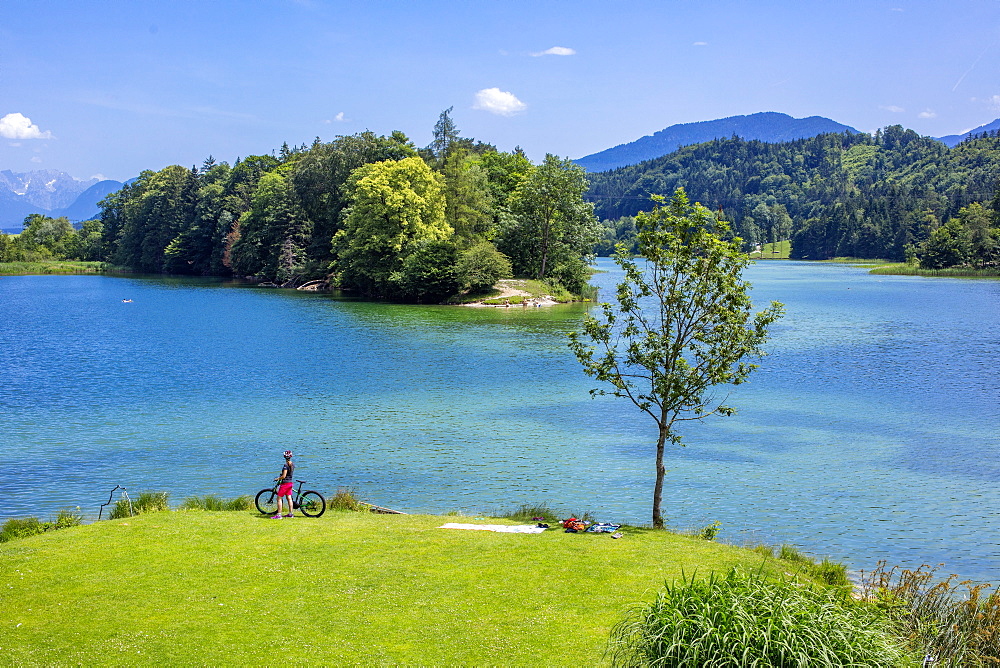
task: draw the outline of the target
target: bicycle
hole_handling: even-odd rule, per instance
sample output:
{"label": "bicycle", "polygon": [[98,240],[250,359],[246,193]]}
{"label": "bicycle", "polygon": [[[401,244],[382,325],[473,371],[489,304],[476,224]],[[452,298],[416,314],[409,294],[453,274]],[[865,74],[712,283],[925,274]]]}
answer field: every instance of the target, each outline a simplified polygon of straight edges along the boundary
{"label": "bicycle", "polygon": [[[326,506],[325,499],[319,492],[312,490],[301,491],[301,488],[305,481],[296,480],[299,484],[293,495],[293,508],[300,511],[305,517],[319,517],[325,512]],[[277,492],[280,483],[276,483],[272,488],[259,490],[255,498],[255,506],[260,513],[266,515],[276,514],[278,497]]]}

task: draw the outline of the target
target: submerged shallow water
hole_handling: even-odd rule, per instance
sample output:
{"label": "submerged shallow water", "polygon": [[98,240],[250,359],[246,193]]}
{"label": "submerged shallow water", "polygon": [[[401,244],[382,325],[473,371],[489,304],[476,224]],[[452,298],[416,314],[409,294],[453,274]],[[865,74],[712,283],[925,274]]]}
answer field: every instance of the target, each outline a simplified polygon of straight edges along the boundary
{"label": "submerged shallow water", "polygon": [[[169,490],[175,503],[191,494],[247,495],[266,485],[280,470],[282,449],[294,450],[300,476],[324,492],[347,486],[373,502],[411,512],[485,512],[543,500],[563,512],[592,511],[599,519],[648,523],[655,435],[652,422],[624,400],[588,397],[592,385],[568,349],[564,333],[579,326],[585,307],[478,309],[365,303],[326,295],[223,285],[218,281],[90,276],[0,277],[0,465],[4,469],[2,519],[78,506],[91,517],[117,483],[134,491]],[[730,395],[740,414],[684,426],[685,447],[669,449],[664,509],[670,525],[683,530],[721,521],[723,539],[793,544],[816,556],[845,561],[851,568],[871,568],[879,558],[908,566],[945,562],[945,570],[980,580],[1000,581],[1000,389],[1000,282],[877,276],[847,265],[767,262],[748,270],[757,301],[784,301],[788,314],[776,325],[762,369]],[[595,281],[610,296],[618,271],[603,259]]]}

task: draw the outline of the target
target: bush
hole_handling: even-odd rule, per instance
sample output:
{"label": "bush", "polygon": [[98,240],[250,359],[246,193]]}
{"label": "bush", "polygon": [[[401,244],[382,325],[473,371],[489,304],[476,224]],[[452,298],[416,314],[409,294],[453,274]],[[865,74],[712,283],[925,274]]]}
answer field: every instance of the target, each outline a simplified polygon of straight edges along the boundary
{"label": "bush", "polygon": [[75,510],[60,510],[53,524],[52,529],[62,529],[81,525],[83,521],[83,517],[79,510],[78,506]]}
{"label": "bush", "polygon": [[0,542],[6,542],[10,540],[32,536],[44,531],[43,524],[35,517],[27,518],[13,518],[6,521],[0,531]]}
{"label": "bush", "polygon": [[709,525],[708,525],[699,531],[696,535],[699,539],[710,541],[714,541],[721,529],[721,522],[716,521]]}
{"label": "bush", "polygon": [[82,515],[74,511],[60,510],[55,520],[48,522],[42,522],[35,517],[23,518],[14,518],[6,521],[0,529],[0,543],[20,538],[24,538],[48,531],[61,529],[76,526],[82,523]]}
{"label": "bush", "polygon": [[582,295],[587,287],[587,283],[590,277],[589,264],[583,258],[569,258],[556,266],[551,271],[549,278],[557,283],[574,295]]}
{"label": "bush", "polygon": [[900,662],[907,656],[900,642],[892,636],[886,619],[871,606],[855,602],[848,597],[829,590],[814,589],[786,581],[769,581],[759,574],[745,574],[734,570],[724,577],[711,576],[707,581],[684,577],[681,581],[666,585],[653,603],[638,606],[613,628],[608,653],[613,665],[704,666],[889,666]]}
{"label": "bush", "polygon": [[457,249],[451,241],[426,241],[403,260],[401,272],[391,274],[391,281],[402,298],[422,302],[440,302],[459,291],[459,282],[456,276],[456,265],[458,260]]}
{"label": "bush", "polygon": [[487,241],[482,241],[463,252],[459,258],[456,270],[461,289],[468,292],[485,292],[494,286],[498,280],[512,277],[512,269],[510,260],[491,243]]}

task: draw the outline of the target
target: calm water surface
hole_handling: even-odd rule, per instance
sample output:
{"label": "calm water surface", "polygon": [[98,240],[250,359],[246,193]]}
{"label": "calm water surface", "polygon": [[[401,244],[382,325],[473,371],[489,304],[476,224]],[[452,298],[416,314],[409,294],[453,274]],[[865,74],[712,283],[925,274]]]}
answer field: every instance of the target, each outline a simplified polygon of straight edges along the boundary
{"label": "calm water surface", "polygon": [[[175,503],[191,494],[252,494],[278,473],[284,448],[295,450],[299,474],[324,492],[350,486],[368,500],[410,512],[489,511],[542,500],[565,512],[592,511],[598,519],[648,523],[652,480],[653,423],[625,401],[589,398],[591,384],[565,345],[565,332],[578,326],[585,309],[580,305],[531,310],[400,306],[343,300],[332,296],[222,285],[211,281],[74,276],[0,277],[0,464],[3,468],[1,517],[54,514],[59,508],[79,506],[92,517],[117,483],[132,491],[169,490]],[[782,300],[789,313],[776,327],[761,371],[730,395],[740,414],[685,426],[686,447],[670,450],[664,504],[669,523],[682,530],[722,521],[724,539],[793,544],[818,557],[827,556],[866,569],[882,558],[907,566],[945,562],[945,570],[980,580],[1000,581],[1000,308],[1000,282],[872,276],[852,266],[770,262],[749,269],[756,300]],[[619,274],[604,260],[596,281],[608,296]]]}

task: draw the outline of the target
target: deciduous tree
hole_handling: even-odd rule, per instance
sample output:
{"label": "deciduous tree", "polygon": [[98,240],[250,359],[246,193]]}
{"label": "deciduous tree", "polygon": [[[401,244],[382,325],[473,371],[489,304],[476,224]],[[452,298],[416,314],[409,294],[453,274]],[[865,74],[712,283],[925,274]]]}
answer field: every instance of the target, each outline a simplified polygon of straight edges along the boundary
{"label": "deciduous tree", "polygon": [[570,160],[547,154],[542,164],[530,172],[512,197],[506,222],[496,246],[511,259],[516,274],[530,276],[538,279],[555,278],[571,291],[579,293],[586,281],[586,266],[582,259],[590,255],[599,235],[599,227],[593,213],[593,205],[583,200],[583,195],[587,188],[587,179],[582,169]]}
{"label": "deciduous tree", "polygon": [[355,170],[347,182],[352,204],[345,212],[344,226],[332,239],[337,258],[333,264],[342,284],[370,296],[399,297],[399,280],[407,257],[427,242],[448,240],[454,232],[445,219],[445,201],[442,189],[442,177],[432,171],[421,158],[413,157],[397,161],[385,161],[364,165]]}
{"label": "deciduous tree", "polygon": [[636,262],[623,246],[614,258],[626,275],[617,287],[616,304],[602,303],[603,319],[587,317],[582,332],[571,334],[570,346],[587,374],[612,387],[591,390],[592,395],[610,394],[628,399],[655,421],[657,430],[652,518],[654,528],[664,528],[661,503],[665,470],[663,461],[666,444],[683,445],[675,427],[679,421],[702,419],[712,414],[729,415],[735,412],[711,391],[718,385],[743,383],[757,366],[752,361],[763,357],[769,327],[782,313],[782,305],[776,302],[756,314],[742,272],[751,260],[740,249],[741,239],[728,237],[728,225],[699,204],[691,205],[682,188],[677,190],[668,204],[658,195],[653,211],[637,214],[638,244],[645,263]]}

